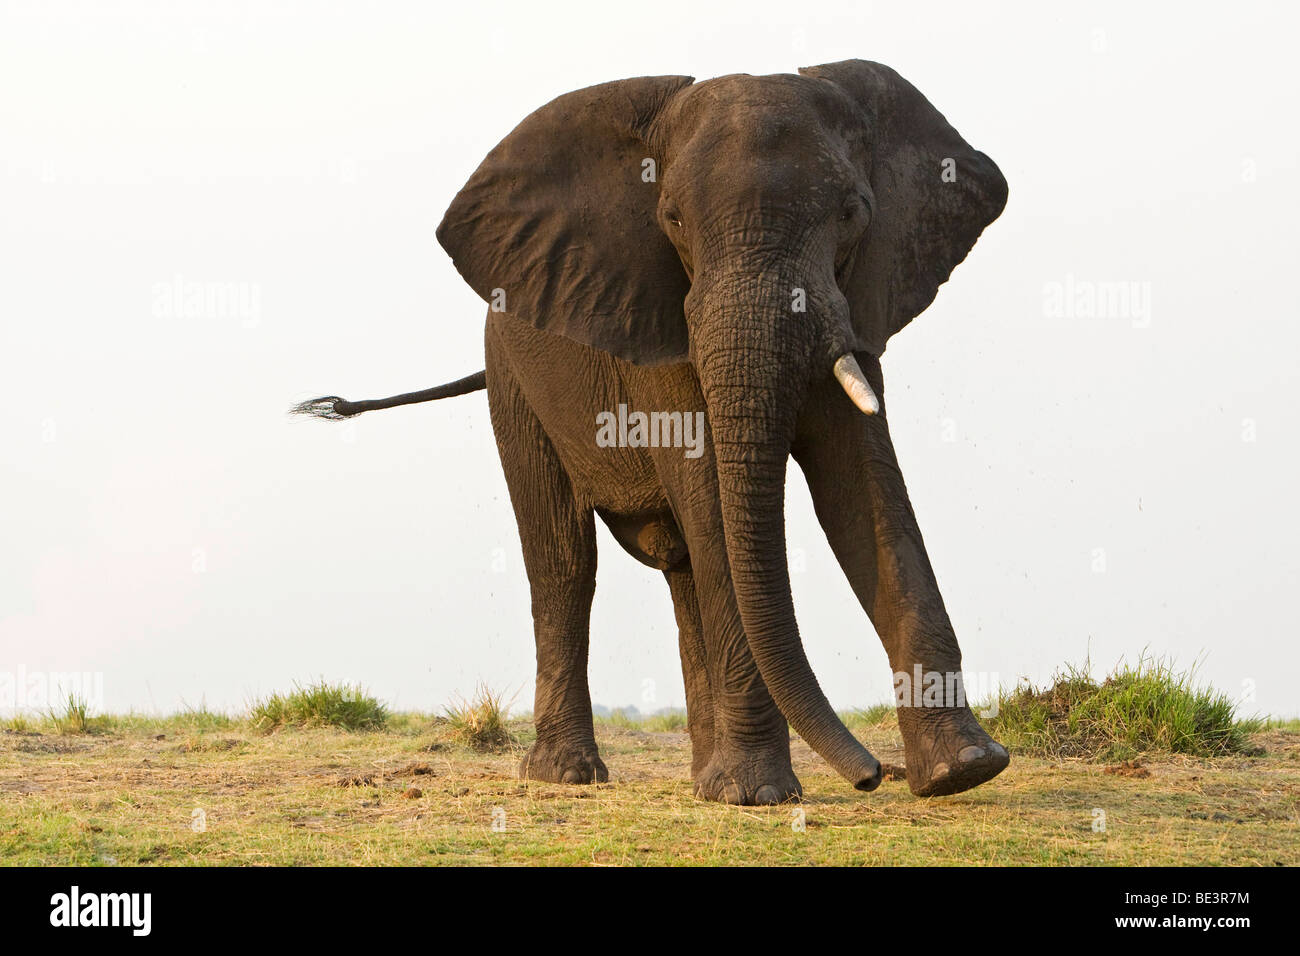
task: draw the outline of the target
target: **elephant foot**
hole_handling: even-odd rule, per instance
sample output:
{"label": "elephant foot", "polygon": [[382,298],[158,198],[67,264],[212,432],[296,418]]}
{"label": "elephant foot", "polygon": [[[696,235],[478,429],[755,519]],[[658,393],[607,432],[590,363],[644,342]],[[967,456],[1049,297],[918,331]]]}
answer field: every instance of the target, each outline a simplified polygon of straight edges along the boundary
{"label": "elephant foot", "polygon": [[605,783],[608,779],[608,770],[600,758],[595,743],[545,742],[539,739],[520,761],[519,774],[521,779],[555,783],[576,784]]}
{"label": "elephant foot", "polygon": [[802,795],[802,787],[791,767],[788,750],[783,754],[749,754],[716,747],[709,761],[700,772],[694,775],[694,791],[697,798],[737,805],[771,805],[799,799]]}
{"label": "elephant foot", "polygon": [[1011,760],[1007,750],[986,733],[968,707],[950,708],[901,707],[897,710],[905,747],[907,781],[912,792],[919,797],[945,796],[965,791],[988,781],[1004,770]]}

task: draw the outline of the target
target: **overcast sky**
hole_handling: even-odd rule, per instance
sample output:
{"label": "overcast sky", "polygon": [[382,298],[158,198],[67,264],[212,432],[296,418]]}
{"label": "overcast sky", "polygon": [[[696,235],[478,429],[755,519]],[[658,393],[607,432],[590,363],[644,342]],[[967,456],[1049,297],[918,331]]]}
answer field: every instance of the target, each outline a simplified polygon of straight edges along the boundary
{"label": "overcast sky", "polygon": [[[1288,4],[1077,4],[1074,13],[1026,4],[816,2],[383,4],[299,2],[3,4],[0,39],[0,674],[101,673],[104,710],[241,707],[250,697],[318,676],[361,683],[397,707],[434,710],[483,681],[532,707],[534,660],[527,582],[483,394],[331,424],[285,417],[290,403],[322,393],[375,398],[456,378],[482,368],[483,308],[433,238],[443,211],[484,154],[526,114],[558,94],[602,81],[647,74],[773,73],[857,56],[893,65],[1005,172],[1011,200],[930,309],[891,342],[884,364],[894,441],[968,668],[1010,684],[1090,657],[1098,672],[1144,653],[1171,656],[1258,713],[1297,714],[1300,651],[1293,609],[1297,578],[1297,153],[1296,15]],[[662,577],[628,558],[603,530],[589,669],[595,702],[651,709],[684,704],[672,608]],[[792,469],[788,518],[796,607],[812,665],[837,708],[889,699],[887,660],[818,529],[801,475]],[[187,307],[190,285],[235,295]]]}

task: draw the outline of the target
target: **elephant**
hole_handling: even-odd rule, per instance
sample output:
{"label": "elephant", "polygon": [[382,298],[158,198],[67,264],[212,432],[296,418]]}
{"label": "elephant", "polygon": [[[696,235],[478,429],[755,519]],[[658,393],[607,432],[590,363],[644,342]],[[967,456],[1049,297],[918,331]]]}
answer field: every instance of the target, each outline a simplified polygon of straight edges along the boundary
{"label": "elephant", "polygon": [[[536,649],[535,742],[520,762],[522,778],[563,783],[605,782],[609,776],[596,744],[586,664],[596,567],[596,517],[631,556],[663,574],[674,605],[686,699],[693,788],[699,798],[736,804],[773,804],[802,798],[790,756],[790,728],[856,789],[870,792],[882,782],[882,765],[838,719],[807,661],[792,603],[784,524],[785,471],[791,457],[805,474],[818,521],[848,582],[882,642],[895,677],[946,675],[946,692],[921,698],[900,692],[897,711],[910,790],[920,797],[951,795],[988,781],[1009,765],[1009,752],[983,729],[960,692],[961,655],[891,442],[880,361],[888,340],[927,307],[1007,201],[1007,182],[990,158],[970,146],[916,88],[884,64],[852,59],[775,75],[655,76],[607,82],[560,96],[529,115],[489,153],[450,204],[436,235],[463,278],[487,303],[484,370],[450,385],[366,403],[329,396],[302,403],[294,410],[330,419],[486,388],[492,425],[518,527],[530,590]],[[645,441],[644,429],[618,427],[615,441],[597,442],[598,424],[657,415],[670,441]],[[703,434],[693,455],[675,443],[676,413],[701,419]]]}

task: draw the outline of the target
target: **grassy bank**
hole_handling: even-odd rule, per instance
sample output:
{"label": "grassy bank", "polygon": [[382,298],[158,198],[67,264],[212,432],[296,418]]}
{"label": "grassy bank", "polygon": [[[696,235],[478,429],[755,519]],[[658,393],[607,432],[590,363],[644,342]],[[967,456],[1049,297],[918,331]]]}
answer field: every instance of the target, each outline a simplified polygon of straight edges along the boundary
{"label": "grassy bank", "polygon": [[[347,730],[310,720],[265,732],[252,720],[194,711],[169,718],[90,718],[87,733],[67,732],[46,719],[11,723],[0,734],[0,860],[7,864],[766,864],[1300,864],[1300,734],[1295,726],[1259,727],[1247,736],[1244,752],[1205,757],[1161,751],[1114,763],[1080,756],[1033,756],[1014,751],[1011,767],[988,785],[954,798],[915,800],[901,781],[888,781],[872,795],[855,793],[797,738],[791,749],[806,795],[801,807],[739,808],[696,801],[688,779],[689,737],[665,718],[645,725],[624,716],[599,722],[596,733],[612,782],[584,787],[518,781],[516,765],[533,732],[528,720],[506,721],[509,742],[483,752],[465,738],[453,715],[386,714],[380,729]],[[850,716],[854,731],[885,761],[902,762],[899,738],[887,707]]]}

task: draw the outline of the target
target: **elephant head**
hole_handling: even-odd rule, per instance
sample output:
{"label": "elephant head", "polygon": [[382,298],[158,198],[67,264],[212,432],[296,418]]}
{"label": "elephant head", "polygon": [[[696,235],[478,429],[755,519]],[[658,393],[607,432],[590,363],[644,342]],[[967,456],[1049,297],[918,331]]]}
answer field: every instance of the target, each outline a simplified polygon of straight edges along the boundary
{"label": "elephant head", "polygon": [[774,701],[798,732],[852,782],[867,790],[879,776],[864,769],[808,667],[795,621],[785,556],[783,482],[799,419],[814,386],[836,378],[861,413],[876,414],[881,404],[861,366],[882,354],[889,338],[925,308],[1006,201],[1007,184],[990,158],[971,148],[912,85],[881,64],[854,60],[803,69],[799,75],[727,76],[697,84],[683,76],[648,77],[603,84],[561,96],[528,117],[491,152],[453,201],[437,236],[471,287],[515,317],[638,365],[692,362],[698,376],[711,427],[728,558],[745,635]]}

